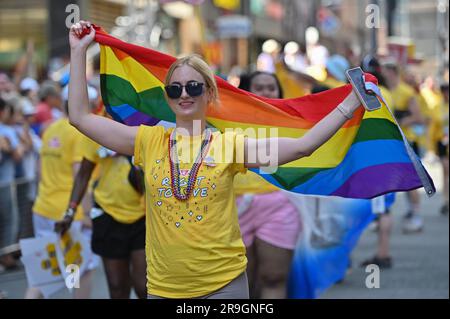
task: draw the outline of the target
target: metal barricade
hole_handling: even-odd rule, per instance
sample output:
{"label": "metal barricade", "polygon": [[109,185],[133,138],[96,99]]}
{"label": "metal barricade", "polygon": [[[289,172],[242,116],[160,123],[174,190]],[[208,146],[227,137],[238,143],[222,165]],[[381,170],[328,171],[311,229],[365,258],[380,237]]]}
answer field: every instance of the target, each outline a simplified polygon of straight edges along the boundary
{"label": "metal barricade", "polygon": [[33,188],[35,182],[25,179],[17,179],[12,184],[0,185],[0,256],[19,251],[19,240],[23,238],[33,237],[32,208],[34,199]]}

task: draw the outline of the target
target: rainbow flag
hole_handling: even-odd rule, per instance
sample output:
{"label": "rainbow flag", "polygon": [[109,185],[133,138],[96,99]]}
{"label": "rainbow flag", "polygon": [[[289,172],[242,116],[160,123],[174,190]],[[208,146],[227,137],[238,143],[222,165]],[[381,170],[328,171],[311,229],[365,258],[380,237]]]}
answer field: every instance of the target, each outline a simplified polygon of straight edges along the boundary
{"label": "rainbow flag", "polygon": [[[276,173],[260,175],[275,186],[297,193],[316,195],[331,195],[350,198],[372,198],[389,192],[406,191],[425,186],[428,194],[434,193],[433,182],[418,159],[411,151],[399,127],[387,107],[383,106],[380,110],[369,113],[360,108],[331,139],[317,150],[312,156],[300,159],[279,167]],[[101,45],[101,85],[102,97],[107,110],[114,119],[128,125],[154,125],[161,121],[175,122],[175,116],[164,99],[163,82],[170,65],[177,59],[159,52],[124,42],[109,35],[97,26],[95,41]],[[305,96],[300,98],[279,100],[260,97],[236,88],[217,76],[221,106],[208,109],[207,120],[210,125],[222,131],[228,128],[278,128],[279,137],[299,138],[303,135],[338,105],[351,92],[352,87],[348,85],[318,94]],[[256,173],[260,173],[258,169],[252,169]]]}

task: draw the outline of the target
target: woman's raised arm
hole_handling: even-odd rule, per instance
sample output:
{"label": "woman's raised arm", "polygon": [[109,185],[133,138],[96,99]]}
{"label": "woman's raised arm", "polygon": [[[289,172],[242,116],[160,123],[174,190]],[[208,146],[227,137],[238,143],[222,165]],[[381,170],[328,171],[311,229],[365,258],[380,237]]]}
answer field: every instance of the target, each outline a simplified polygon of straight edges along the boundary
{"label": "woman's raised arm", "polygon": [[[360,107],[361,104],[353,90],[340,105],[320,121],[303,136],[299,138],[283,138],[253,139],[247,138],[245,141],[245,165],[249,168],[255,168],[265,166],[279,166],[301,158],[309,156],[332,137],[352,115],[355,110]],[[258,154],[270,154],[262,160]],[[276,143],[278,147],[270,147],[272,143]],[[272,150],[276,150],[276,154],[272,154]]]}
{"label": "woman's raised arm", "polygon": [[[71,26],[69,34],[69,38],[71,50],[70,77],[69,86],[68,113],[70,123],[78,129],[82,133],[98,143],[121,154],[128,155],[133,155],[135,139],[138,127],[130,127],[114,121],[110,119],[92,114],[89,110],[88,106],[89,104],[88,100],[86,74],[86,52],[89,45],[93,40],[95,36],[95,31],[90,22],[81,21]],[[85,29],[91,31],[83,37],[80,38]]]}

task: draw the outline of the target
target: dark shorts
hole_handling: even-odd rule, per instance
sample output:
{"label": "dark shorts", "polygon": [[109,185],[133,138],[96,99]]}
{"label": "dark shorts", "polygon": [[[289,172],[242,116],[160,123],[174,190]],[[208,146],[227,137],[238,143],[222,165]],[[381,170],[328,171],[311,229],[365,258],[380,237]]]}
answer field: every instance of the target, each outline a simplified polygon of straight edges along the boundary
{"label": "dark shorts", "polygon": [[100,216],[93,219],[93,230],[91,243],[92,251],[102,257],[116,259],[124,259],[129,258],[132,251],[144,249],[145,247],[145,216],[132,224],[125,224],[117,221],[106,212]]}
{"label": "dark shorts", "polygon": [[448,157],[448,149],[449,151],[448,145],[447,145],[441,142],[443,141],[438,141],[437,144],[437,156],[438,154],[439,158],[443,158]]}

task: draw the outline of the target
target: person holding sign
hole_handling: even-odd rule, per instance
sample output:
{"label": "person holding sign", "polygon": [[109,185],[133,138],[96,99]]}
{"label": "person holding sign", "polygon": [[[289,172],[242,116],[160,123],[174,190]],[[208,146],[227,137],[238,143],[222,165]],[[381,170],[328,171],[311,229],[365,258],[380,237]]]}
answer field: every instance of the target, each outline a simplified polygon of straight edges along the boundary
{"label": "person holding sign", "polygon": [[[78,170],[81,157],[77,149],[83,136],[75,129],[70,124],[66,116],[50,124],[43,134],[42,145],[40,152],[41,161],[40,178],[38,189],[38,195],[33,207],[33,223],[34,233],[36,237],[43,237],[49,234],[54,234],[55,223],[61,219],[61,213],[69,202],[71,187],[73,183],[73,177]],[[86,272],[81,277],[80,289],[76,289],[74,295],[76,299],[84,299],[90,297],[92,270],[97,266],[93,259]],[[74,213],[74,221],[72,228],[79,231],[83,228],[84,216],[80,206]],[[43,297],[38,288],[30,287],[26,293],[25,298],[33,299]],[[95,100],[97,97],[97,92],[89,94],[91,95],[86,95],[87,102],[86,106],[89,107],[89,100]]]}
{"label": "person holding sign", "polygon": [[146,267],[145,258],[145,212],[141,174],[135,166],[131,164],[127,157],[117,154],[99,145],[90,139],[83,137],[80,147],[83,157],[80,168],[73,184],[70,202],[63,219],[55,225],[57,231],[63,233],[69,228],[74,218],[74,213],[85,193],[94,170],[98,166],[100,173],[94,192],[94,208],[90,211],[93,225],[92,242],[92,251],[102,257],[109,289],[110,297],[114,299],[126,299],[130,297],[130,290],[132,286],[139,298],[146,298],[145,283],[145,271]]}

